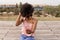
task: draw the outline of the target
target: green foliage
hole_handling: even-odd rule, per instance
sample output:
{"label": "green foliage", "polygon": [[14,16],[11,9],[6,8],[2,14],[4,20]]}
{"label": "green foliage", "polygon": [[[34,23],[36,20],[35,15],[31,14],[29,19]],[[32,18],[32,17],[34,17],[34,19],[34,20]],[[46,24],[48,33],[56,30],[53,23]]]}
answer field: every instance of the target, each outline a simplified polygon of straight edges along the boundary
{"label": "green foliage", "polygon": [[[43,7],[43,11],[47,13],[53,15],[51,16],[60,17],[60,5],[56,6],[45,6]],[[16,3],[16,7],[12,8],[6,7],[8,8],[2,8],[4,7],[0,8],[0,12],[9,12],[7,13],[12,12],[14,12],[17,16],[20,11],[21,5],[22,7],[22,3],[21,1],[19,5],[17,4]],[[36,12],[34,14],[38,16],[40,16],[42,13],[40,11],[36,10]],[[38,4],[37,6],[39,7]]]}
{"label": "green foliage", "polygon": [[33,14],[36,15],[38,16],[36,17],[40,17],[40,15],[42,15],[41,11],[37,11]]}
{"label": "green foliage", "polygon": [[22,3],[21,1],[19,5],[17,4],[16,3],[15,7],[11,7],[3,8],[4,7],[0,8],[0,12],[9,12],[7,13],[12,12],[14,12],[16,16],[20,11],[20,9],[22,5]]}
{"label": "green foliage", "polygon": [[51,14],[51,15],[56,17],[60,17],[60,5],[58,6],[44,6],[44,9],[43,9],[46,13]]}

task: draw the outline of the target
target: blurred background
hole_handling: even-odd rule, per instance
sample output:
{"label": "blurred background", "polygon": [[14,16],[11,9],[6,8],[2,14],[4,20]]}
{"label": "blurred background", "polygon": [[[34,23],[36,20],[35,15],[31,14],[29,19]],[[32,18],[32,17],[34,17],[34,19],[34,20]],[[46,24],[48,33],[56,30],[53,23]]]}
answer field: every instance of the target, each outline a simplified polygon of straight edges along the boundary
{"label": "blurred background", "polygon": [[38,40],[60,40],[60,0],[0,0],[0,40],[19,40],[21,32],[21,29],[23,25],[22,24],[18,26],[14,25],[16,24],[16,21],[15,21],[20,11],[20,9],[22,5],[22,4],[27,3],[32,4],[34,8],[33,17],[37,18],[39,20],[37,26],[37,28],[35,34],[35,39]]}
{"label": "blurred background", "polygon": [[22,5],[22,4],[27,3],[28,3],[32,4],[34,8],[33,17],[36,17],[38,20],[43,21],[47,21],[45,20],[50,21],[57,21],[55,20],[60,21],[60,0],[31,0],[33,1],[29,0],[0,0],[0,20],[3,21],[15,21],[20,11],[20,9]]}

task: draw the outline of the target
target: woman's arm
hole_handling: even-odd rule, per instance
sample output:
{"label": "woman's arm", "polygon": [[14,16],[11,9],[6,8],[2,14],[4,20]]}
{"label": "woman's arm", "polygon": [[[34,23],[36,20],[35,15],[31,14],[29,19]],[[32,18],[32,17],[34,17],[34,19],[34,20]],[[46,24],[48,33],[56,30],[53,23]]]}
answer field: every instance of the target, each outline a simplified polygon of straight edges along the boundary
{"label": "woman's arm", "polygon": [[16,20],[16,26],[19,26],[22,22],[23,21],[20,13],[19,14]]}
{"label": "woman's arm", "polygon": [[34,33],[36,29],[38,20],[36,19],[34,19],[32,27],[32,32]]}

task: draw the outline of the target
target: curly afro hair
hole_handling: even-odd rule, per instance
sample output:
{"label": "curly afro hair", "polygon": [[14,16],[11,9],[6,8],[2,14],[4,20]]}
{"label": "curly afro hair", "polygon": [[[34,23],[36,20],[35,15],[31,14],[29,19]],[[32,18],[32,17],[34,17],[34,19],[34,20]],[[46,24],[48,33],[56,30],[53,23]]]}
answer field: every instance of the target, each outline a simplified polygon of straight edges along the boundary
{"label": "curly afro hair", "polygon": [[26,3],[21,6],[21,10],[20,11],[22,16],[28,18],[31,16],[32,16],[32,14],[34,10],[34,7],[30,4]]}

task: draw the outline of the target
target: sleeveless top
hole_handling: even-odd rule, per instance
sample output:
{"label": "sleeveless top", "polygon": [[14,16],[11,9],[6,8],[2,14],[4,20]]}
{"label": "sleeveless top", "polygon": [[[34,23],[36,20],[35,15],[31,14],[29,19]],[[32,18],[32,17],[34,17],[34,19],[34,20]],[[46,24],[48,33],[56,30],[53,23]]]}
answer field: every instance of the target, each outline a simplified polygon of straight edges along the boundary
{"label": "sleeveless top", "polygon": [[34,36],[34,33],[28,34],[26,33],[26,29],[30,29],[31,31],[32,27],[32,23],[28,23],[25,19],[23,22],[22,33],[23,34],[27,36]]}

